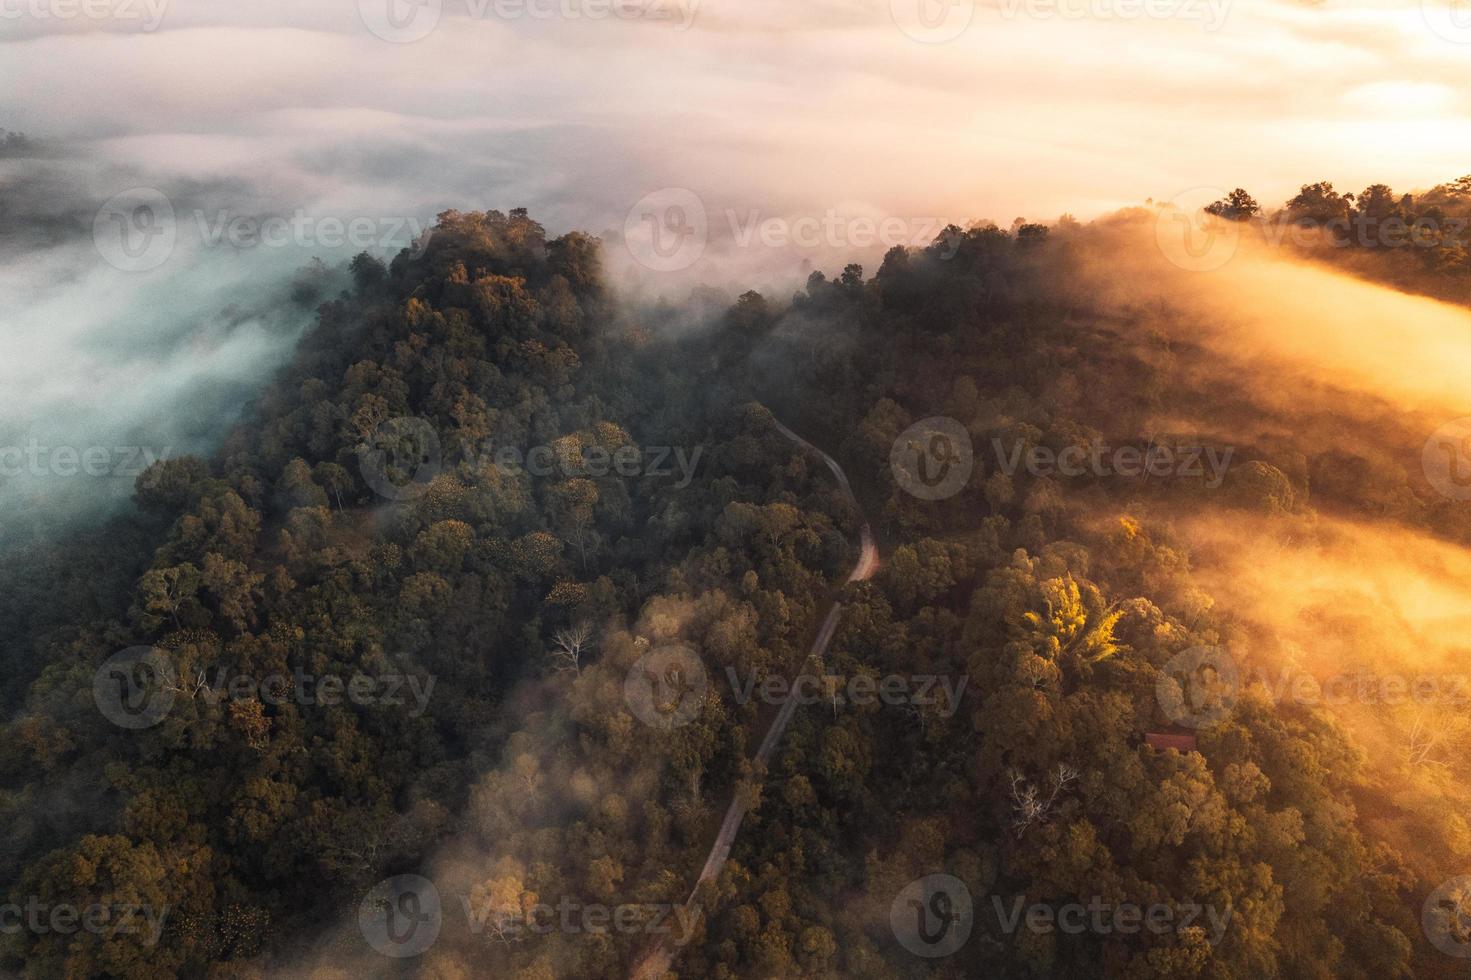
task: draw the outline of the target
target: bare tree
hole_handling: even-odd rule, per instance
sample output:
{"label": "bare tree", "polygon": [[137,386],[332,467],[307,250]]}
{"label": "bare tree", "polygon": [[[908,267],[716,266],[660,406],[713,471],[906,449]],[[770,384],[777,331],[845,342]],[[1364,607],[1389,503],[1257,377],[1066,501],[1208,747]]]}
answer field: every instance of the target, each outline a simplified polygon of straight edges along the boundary
{"label": "bare tree", "polygon": [[557,672],[570,671],[580,675],[581,660],[585,652],[591,649],[593,643],[592,626],[584,621],[576,624],[570,628],[559,630],[554,634],[554,647],[548,651]]}
{"label": "bare tree", "polygon": [[192,701],[203,691],[209,689],[205,670],[199,670],[192,681],[187,677],[180,677],[173,681],[162,685],[164,690],[176,694],[181,694]]}
{"label": "bare tree", "polygon": [[1444,739],[1446,732],[1444,726],[1425,726],[1423,714],[1417,714],[1410,733],[1406,752],[1408,761],[1412,765],[1438,765],[1444,767],[1449,764],[1433,757],[1432,754]]}
{"label": "bare tree", "polygon": [[1036,785],[1026,780],[1016,770],[1011,773],[1011,796],[1015,813],[1012,826],[1019,838],[1034,824],[1046,823],[1059,796],[1078,776],[1077,770],[1069,764],[1060,763],[1049,778],[1050,792],[1044,799]]}

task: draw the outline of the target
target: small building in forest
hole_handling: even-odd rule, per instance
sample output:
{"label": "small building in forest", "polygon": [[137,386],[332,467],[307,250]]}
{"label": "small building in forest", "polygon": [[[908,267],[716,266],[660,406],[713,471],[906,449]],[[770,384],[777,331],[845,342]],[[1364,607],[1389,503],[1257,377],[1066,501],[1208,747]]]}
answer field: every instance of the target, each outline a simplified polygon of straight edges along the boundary
{"label": "small building in forest", "polygon": [[1145,743],[1158,750],[1173,748],[1182,753],[1198,751],[1195,736],[1191,734],[1145,733]]}

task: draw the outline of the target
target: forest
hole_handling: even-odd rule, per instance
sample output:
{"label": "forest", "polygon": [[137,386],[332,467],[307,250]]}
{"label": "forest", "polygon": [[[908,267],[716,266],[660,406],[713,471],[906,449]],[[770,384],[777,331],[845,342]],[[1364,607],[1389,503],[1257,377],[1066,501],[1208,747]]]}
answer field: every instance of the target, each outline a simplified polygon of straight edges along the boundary
{"label": "forest", "polygon": [[[0,929],[0,969],[40,980],[629,977],[668,929],[677,977],[1435,978],[1465,975],[1421,924],[1427,895],[1471,866],[1466,703],[1397,708],[1294,702],[1251,680],[1213,724],[1185,727],[1160,695],[1181,652],[1225,648],[1254,676],[1287,663],[1383,664],[1435,631],[1351,590],[1286,610],[1267,601],[1300,585],[1297,553],[1258,554],[1267,537],[1322,559],[1457,551],[1471,541],[1471,512],[1426,481],[1421,447],[1444,417],[1277,357],[1221,354],[1237,329],[1153,248],[1156,211],[1139,207],[1096,220],[948,227],[930,248],[892,248],[878,267],[815,272],[794,296],[722,293],[630,303],[605,270],[605,243],[578,231],[553,238],[526,210],[442,213],[423,250],[354,260],[297,350],[215,452],[160,460],[138,477],[130,505],[92,525],[10,540],[0,574],[5,731],[0,743],[0,877],[13,904],[151,910],[147,929]],[[1366,281],[1454,304],[1471,303],[1471,177],[1414,196],[1313,184],[1269,215],[1242,189],[1223,197],[1211,214],[1256,230],[1275,260],[1331,282]],[[945,956],[914,955],[890,924],[897,895],[932,873],[963,880],[975,905],[968,940]],[[444,906],[433,942],[402,957],[384,956],[359,923],[380,882],[406,874],[432,880]],[[833,600],[842,610],[817,674],[843,679],[849,697],[803,704],[766,765],[751,762],[773,705],[749,692],[796,675]],[[942,495],[917,493],[894,454],[938,418],[969,446],[966,477]],[[1015,909],[1089,904],[1199,910],[1160,929],[1018,928]],[[627,695],[652,653],[677,648],[703,678],[670,721]],[[695,883],[732,798],[748,807],[728,861],[713,882]],[[918,679],[949,696],[854,697],[889,678]],[[848,582],[867,523],[882,560],[871,578]],[[1102,445],[1120,466],[1037,467],[1036,460],[1088,459]],[[818,455],[785,436],[779,422],[835,457],[854,497]],[[1167,471],[1150,467],[1159,446],[1178,448]]]}

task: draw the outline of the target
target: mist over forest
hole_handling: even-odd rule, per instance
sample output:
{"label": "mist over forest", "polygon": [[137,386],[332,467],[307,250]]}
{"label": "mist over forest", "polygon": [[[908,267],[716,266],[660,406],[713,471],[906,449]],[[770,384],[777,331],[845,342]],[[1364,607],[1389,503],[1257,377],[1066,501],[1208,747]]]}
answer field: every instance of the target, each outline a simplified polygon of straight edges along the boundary
{"label": "mist over forest", "polygon": [[[528,211],[444,212],[402,249],[312,256],[198,248],[159,283],[116,277],[86,261],[88,166],[71,160],[16,182],[6,210],[15,330],[53,347],[69,377],[33,376],[5,423],[44,442],[164,446],[125,485],[36,474],[42,514],[5,540],[4,878],[35,905],[156,911],[142,928],[7,933],[5,961],[26,976],[390,977],[1095,975],[1150,976],[1454,976],[1436,888],[1471,858],[1460,742],[1469,733],[1459,628],[1471,620],[1459,471],[1436,469],[1432,432],[1458,416],[1471,317],[1463,304],[1465,181],[1398,197],[1371,221],[1435,229],[1413,252],[1344,236],[1378,192],[1330,198],[1331,214],[1303,210],[1310,191],[1265,211],[1240,190],[1193,214],[1153,203],[1094,219],[941,227],[930,242],[824,271],[803,255],[739,293],[674,276],[659,295],[618,270],[645,252],[618,234],[550,233]],[[939,958],[903,927],[905,885],[939,873],[966,884],[965,942]],[[752,693],[815,666],[821,678],[898,684],[893,697],[804,700],[769,758],[752,757],[778,702]],[[1016,930],[1011,903],[1169,908],[1170,929]],[[70,335],[46,326],[79,292],[45,283],[62,266],[93,303]],[[743,818],[718,875],[696,881],[712,839],[729,810]],[[175,212],[242,192],[192,184],[166,193]],[[842,614],[817,664],[803,657],[834,597]],[[127,396],[71,407],[68,385],[122,392]],[[848,575],[871,526],[878,570]],[[62,150],[22,142],[8,159],[36,162]]]}
{"label": "mist over forest", "polygon": [[1471,956],[1471,325],[1470,26],[1462,0],[953,0],[322,0],[0,0],[0,825],[0,980],[778,980],[1024,978],[1368,980],[1463,977]]}

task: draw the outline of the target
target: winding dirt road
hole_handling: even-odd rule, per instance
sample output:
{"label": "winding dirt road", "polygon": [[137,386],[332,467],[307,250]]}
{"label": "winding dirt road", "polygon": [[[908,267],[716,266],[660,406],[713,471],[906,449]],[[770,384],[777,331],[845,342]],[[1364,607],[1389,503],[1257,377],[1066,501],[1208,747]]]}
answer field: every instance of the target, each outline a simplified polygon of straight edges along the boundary
{"label": "winding dirt road", "polygon": [[[697,901],[700,884],[717,878],[725,865],[747,811],[742,795],[738,791],[733,796],[703,868],[685,904],[685,914],[679,921],[692,923],[702,913]],[[763,737],[752,760],[763,767],[768,763],[799,705],[798,685],[793,684],[777,715]],[[644,954],[631,974],[631,980],[656,980],[670,969],[677,951],[666,934],[655,946]],[[879,569],[880,559],[869,523],[864,518],[860,531],[860,553],[858,561],[846,582],[851,583],[869,579]],[[835,459],[794,432],[774,418],[774,425],[785,437],[821,457],[836,477],[844,493],[861,517],[863,513],[846,474]],[[806,665],[824,654],[837,628],[842,606],[834,597],[807,657],[796,667],[795,675],[800,675]]]}

